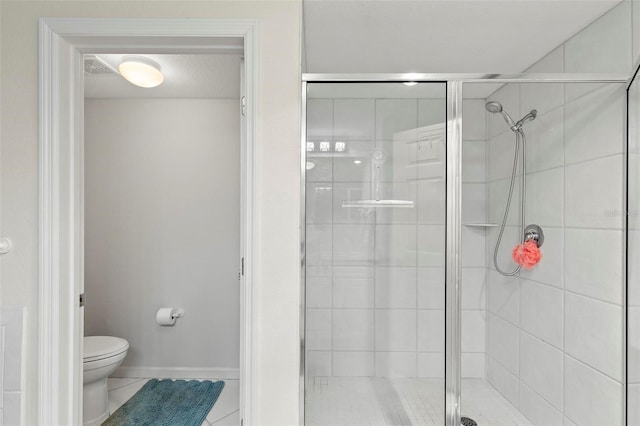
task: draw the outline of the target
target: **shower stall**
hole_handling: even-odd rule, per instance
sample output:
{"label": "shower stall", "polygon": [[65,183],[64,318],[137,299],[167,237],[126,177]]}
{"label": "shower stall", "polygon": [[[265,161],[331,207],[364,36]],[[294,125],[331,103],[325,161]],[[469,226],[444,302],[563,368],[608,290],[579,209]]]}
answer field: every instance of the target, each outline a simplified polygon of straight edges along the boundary
{"label": "shower stall", "polygon": [[334,75],[306,74],[303,79],[302,187],[304,192],[301,333],[301,423],[309,425],[637,425],[640,394],[640,280],[635,259],[640,242],[637,220],[640,167],[637,163],[640,92],[624,75],[545,74],[513,75]]}

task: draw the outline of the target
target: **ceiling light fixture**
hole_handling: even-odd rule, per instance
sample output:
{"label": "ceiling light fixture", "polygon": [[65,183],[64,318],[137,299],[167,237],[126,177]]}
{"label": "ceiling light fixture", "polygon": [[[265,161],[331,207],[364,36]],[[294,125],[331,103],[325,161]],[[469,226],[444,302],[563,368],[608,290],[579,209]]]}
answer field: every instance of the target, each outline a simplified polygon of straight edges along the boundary
{"label": "ceiling light fixture", "polygon": [[404,85],[407,86],[411,87],[416,85],[419,83],[415,81],[406,81],[408,82],[403,82]]}
{"label": "ceiling light fixture", "polygon": [[163,75],[160,69],[160,65],[153,61],[145,57],[139,56],[125,56],[118,68],[121,75],[129,82],[139,87],[148,88],[156,87],[162,83],[164,79]]}

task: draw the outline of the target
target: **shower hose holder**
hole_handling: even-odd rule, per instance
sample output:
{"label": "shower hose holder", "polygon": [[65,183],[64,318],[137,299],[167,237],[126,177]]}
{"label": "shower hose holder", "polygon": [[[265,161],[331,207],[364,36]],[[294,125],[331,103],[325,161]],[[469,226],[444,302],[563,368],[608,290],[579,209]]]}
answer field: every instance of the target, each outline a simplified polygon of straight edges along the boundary
{"label": "shower hose holder", "polygon": [[544,234],[541,227],[535,224],[530,224],[525,228],[524,233],[524,242],[531,240],[535,241],[538,247],[542,246],[544,239]]}

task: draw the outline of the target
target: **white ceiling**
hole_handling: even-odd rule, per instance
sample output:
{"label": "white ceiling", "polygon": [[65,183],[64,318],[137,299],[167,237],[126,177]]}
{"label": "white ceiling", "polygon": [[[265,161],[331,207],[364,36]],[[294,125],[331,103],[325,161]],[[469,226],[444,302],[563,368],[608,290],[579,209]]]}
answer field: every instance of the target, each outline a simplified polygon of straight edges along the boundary
{"label": "white ceiling", "polygon": [[[395,73],[416,72],[439,73],[517,73],[521,72],[617,4],[621,0],[465,0],[303,0],[303,64],[305,72],[318,73]],[[241,56],[237,51],[227,54],[148,54],[144,55],[159,63],[165,76],[165,82],[157,88],[145,89],[131,85],[118,75],[85,75],[85,98],[238,98],[240,91],[240,70]],[[125,53],[97,55],[116,69]],[[474,97],[485,97],[498,86],[490,85],[485,88],[477,85]]]}
{"label": "white ceiling", "polygon": [[[238,54],[191,54],[187,55],[169,54],[141,54],[160,64],[164,77],[164,81],[160,86],[153,88],[142,88],[135,86],[128,82],[117,73],[105,75],[90,75],[85,73],[85,98],[207,98],[236,99],[240,97],[240,68],[242,55]],[[100,54],[95,56],[108,63],[115,71],[125,54]]]}
{"label": "white ceiling", "polygon": [[395,73],[414,72],[439,73],[520,73],[617,4],[621,0],[504,0],[500,1],[482,0],[439,0],[303,0],[304,32],[303,70],[310,73]]}

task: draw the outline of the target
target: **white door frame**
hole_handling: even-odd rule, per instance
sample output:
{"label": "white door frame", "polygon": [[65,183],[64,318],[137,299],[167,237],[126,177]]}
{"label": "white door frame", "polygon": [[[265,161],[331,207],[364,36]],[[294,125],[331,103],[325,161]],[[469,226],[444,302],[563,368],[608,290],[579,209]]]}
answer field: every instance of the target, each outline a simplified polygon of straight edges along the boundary
{"label": "white door frame", "polygon": [[39,273],[38,424],[82,424],[82,312],[78,302],[83,286],[83,155],[83,53],[119,52],[176,53],[204,53],[219,52],[230,38],[242,38],[244,42],[244,85],[246,93],[245,121],[242,131],[245,136],[241,151],[241,248],[244,261],[244,276],[241,282],[240,315],[240,417],[245,425],[252,425],[254,360],[252,356],[257,346],[254,293],[257,286],[255,270],[258,227],[255,177],[257,144],[258,44],[258,21],[246,19],[136,19],[40,18],[39,111]]}

